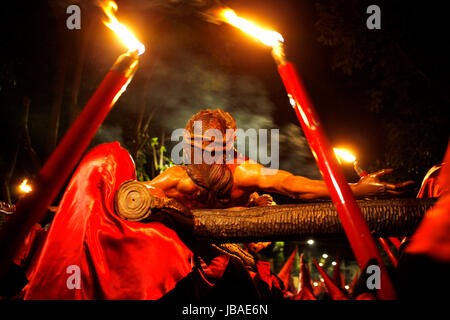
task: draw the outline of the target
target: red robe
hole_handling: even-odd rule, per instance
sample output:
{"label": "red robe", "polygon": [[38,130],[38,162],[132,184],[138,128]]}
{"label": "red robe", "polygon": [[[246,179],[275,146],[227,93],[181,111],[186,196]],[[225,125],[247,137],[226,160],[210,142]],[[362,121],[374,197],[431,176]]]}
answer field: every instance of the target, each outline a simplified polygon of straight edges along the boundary
{"label": "red robe", "polygon": [[404,251],[411,254],[424,254],[440,262],[450,264],[450,143],[446,152],[444,161],[441,165],[435,166],[429,170],[425,177],[417,198],[439,197],[439,201],[430,209],[426,213],[419,226],[410,240],[410,243]]}
{"label": "red robe", "polygon": [[418,193],[417,198],[438,198],[444,193],[445,189],[441,182],[440,182],[438,178],[441,171],[442,165],[436,165],[431,168],[427,173],[423,181],[420,189]]}
{"label": "red robe", "polygon": [[[30,281],[25,288],[25,299],[158,299],[174,288],[177,282],[187,276],[192,270],[192,253],[174,231],[157,222],[147,223],[131,222],[120,219],[114,212],[114,195],[122,182],[135,178],[135,169],[133,160],[127,151],[116,142],[98,146],[90,151],[84,158],[70,181],[51,226],[39,257],[30,275]],[[75,275],[70,266],[79,267],[81,283],[80,290],[68,285]]]}

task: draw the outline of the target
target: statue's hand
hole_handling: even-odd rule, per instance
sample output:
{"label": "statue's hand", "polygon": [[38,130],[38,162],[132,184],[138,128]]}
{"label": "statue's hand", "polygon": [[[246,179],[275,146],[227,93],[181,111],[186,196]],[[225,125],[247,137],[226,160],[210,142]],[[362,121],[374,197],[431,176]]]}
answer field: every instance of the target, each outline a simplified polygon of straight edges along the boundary
{"label": "statue's hand", "polygon": [[359,182],[355,186],[355,195],[360,196],[392,195],[398,195],[403,193],[415,182],[411,181],[407,181],[398,183],[395,184],[381,181],[380,178],[385,175],[393,172],[393,169],[384,169],[377,172],[369,174],[361,178]]}
{"label": "statue's hand", "polygon": [[267,206],[276,205],[276,203],[274,201],[272,196],[268,194],[264,194],[260,196],[257,192],[255,192],[250,195],[250,200],[247,206],[250,207],[258,206],[256,207]]}

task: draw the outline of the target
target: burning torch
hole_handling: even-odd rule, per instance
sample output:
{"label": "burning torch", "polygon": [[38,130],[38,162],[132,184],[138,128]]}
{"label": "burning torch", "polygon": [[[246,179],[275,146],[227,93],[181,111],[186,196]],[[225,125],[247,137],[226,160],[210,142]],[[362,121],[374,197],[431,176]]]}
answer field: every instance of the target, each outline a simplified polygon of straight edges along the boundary
{"label": "burning torch", "polygon": [[360,167],[359,163],[356,158],[352,153],[347,150],[338,148],[333,148],[335,154],[339,162],[343,161],[344,162],[353,163],[354,170],[355,170],[358,175],[362,178],[368,175],[368,172],[364,170]]}
{"label": "burning torch", "polygon": [[319,118],[303,84],[293,64],[286,59],[283,42],[283,37],[277,32],[261,28],[237,15],[232,9],[214,9],[217,20],[228,23],[261,41],[266,45],[272,48],[272,55],[278,67],[278,70],[287,91],[290,102],[295,111],[309,145],[324,179],[336,208],[350,244],[360,267],[363,270],[371,259],[375,258],[381,269],[381,288],[378,295],[381,299],[394,299],[396,295],[374,240],[357,204],[353,194],[334,155]]}
{"label": "burning torch", "polygon": [[117,9],[116,3],[112,1],[99,3],[108,19],[103,23],[115,32],[128,48],[128,52],[120,55],[86,105],[42,168],[33,183],[33,192],[29,193],[18,202],[15,213],[3,227],[0,233],[0,277],[6,273],[8,264],[14,253],[19,247],[34,224],[40,221],[45,215],[49,206],[54,199],[82,156],[98,129],[117,100],[125,90],[137,69],[139,57],[146,49],[128,29],[117,20],[114,14]]}
{"label": "burning torch", "polygon": [[[349,163],[353,163],[354,169],[358,175],[362,178],[368,175],[367,171],[363,170],[360,166],[355,156],[349,151],[345,149],[339,148],[333,148],[335,154],[339,162],[340,163],[345,162]],[[387,254],[393,265],[396,267],[398,263],[397,259],[388,244],[387,239],[379,237],[378,241]]]}
{"label": "burning torch", "polygon": [[20,192],[25,194],[30,192],[32,191],[32,187],[28,184],[28,179],[24,179],[18,187],[18,188]]}

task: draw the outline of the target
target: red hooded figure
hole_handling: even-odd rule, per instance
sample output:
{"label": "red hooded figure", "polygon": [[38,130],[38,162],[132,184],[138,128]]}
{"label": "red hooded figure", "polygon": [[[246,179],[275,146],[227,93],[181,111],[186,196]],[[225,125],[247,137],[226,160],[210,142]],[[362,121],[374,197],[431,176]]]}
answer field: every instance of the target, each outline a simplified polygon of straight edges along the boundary
{"label": "red hooded figure", "polygon": [[85,156],[72,178],[61,201],[39,256],[29,275],[29,282],[24,289],[24,299],[158,299],[174,288],[178,281],[186,277],[192,270],[192,253],[173,230],[158,222],[142,223],[122,220],[114,212],[114,195],[122,182],[135,178],[135,170],[134,163],[129,153],[116,142],[97,146]]}

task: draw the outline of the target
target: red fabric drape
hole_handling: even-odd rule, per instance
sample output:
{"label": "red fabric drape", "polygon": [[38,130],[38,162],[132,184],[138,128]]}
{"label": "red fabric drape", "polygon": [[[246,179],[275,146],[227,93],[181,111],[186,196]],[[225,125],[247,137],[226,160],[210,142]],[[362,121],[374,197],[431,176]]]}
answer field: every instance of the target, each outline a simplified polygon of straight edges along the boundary
{"label": "red fabric drape", "polygon": [[449,144],[442,164],[438,166],[434,166],[427,174],[422,184],[418,197],[440,197],[439,201],[430,209],[426,213],[419,226],[411,238],[410,243],[404,251],[413,254],[425,254],[442,263],[450,263],[450,144]]}
{"label": "red fabric drape", "polygon": [[[175,287],[176,283],[192,271],[192,253],[180,239],[174,231],[157,222],[149,223],[130,222],[120,219],[114,212],[114,195],[122,182],[135,178],[134,162],[128,152],[116,142],[98,146],[89,152],[79,165],[68,186],[52,223],[38,260],[25,289],[25,299],[158,299]],[[69,266],[79,266],[81,281],[81,289],[71,288],[67,284],[69,278],[73,279],[74,273],[66,273]]]}
{"label": "red fabric drape", "polygon": [[440,195],[444,193],[444,186],[441,185],[438,178],[441,171],[442,165],[436,165],[431,168],[427,173],[423,181],[420,189],[418,193],[417,198],[436,198],[440,196]]}

